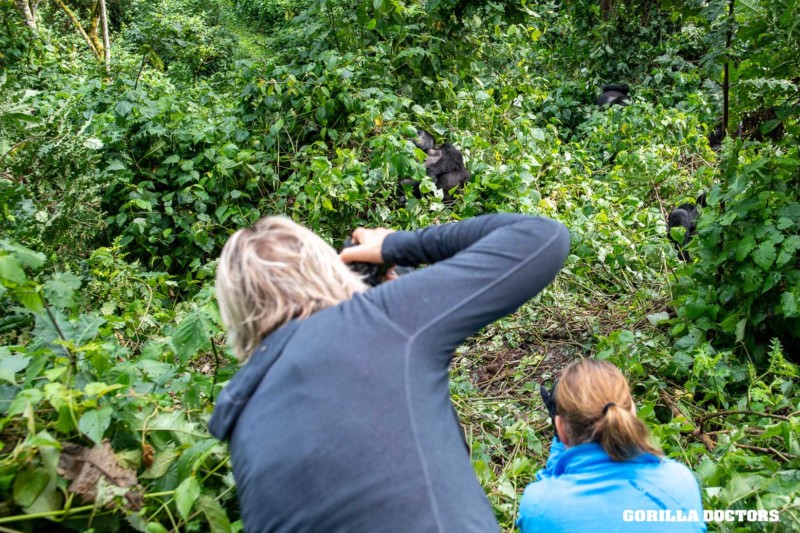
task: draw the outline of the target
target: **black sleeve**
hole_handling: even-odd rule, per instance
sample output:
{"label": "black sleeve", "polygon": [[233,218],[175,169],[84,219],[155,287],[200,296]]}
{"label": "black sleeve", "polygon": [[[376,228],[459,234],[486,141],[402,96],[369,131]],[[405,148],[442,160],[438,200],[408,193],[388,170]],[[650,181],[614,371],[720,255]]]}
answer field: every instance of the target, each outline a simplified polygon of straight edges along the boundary
{"label": "black sleeve", "polygon": [[489,323],[512,312],[543,289],[556,276],[569,252],[569,233],[562,224],[546,218],[509,214],[480,216],[465,221],[430,227],[414,232],[398,232],[388,235],[383,243],[382,254],[385,261],[403,266],[415,266],[425,263],[433,265],[367,291],[367,297],[385,313],[389,319],[409,335],[430,346],[450,353],[468,337]]}

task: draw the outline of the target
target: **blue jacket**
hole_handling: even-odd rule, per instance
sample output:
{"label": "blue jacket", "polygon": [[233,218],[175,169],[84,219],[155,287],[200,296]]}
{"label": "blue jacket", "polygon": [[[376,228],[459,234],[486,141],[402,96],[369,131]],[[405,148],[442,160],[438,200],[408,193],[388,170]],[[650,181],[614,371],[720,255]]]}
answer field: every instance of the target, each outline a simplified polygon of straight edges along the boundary
{"label": "blue jacket", "polygon": [[230,441],[231,459],[246,532],[485,533],[499,530],[490,504],[473,471],[468,450],[449,393],[449,366],[455,348],[485,325],[509,313],[540,292],[558,273],[569,250],[569,234],[563,226],[547,219],[505,214],[485,216],[411,232],[395,232],[384,239],[382,253],[386,261],[407,266],[432,264],[278,329],[266,338],[219,396],[210,424],[212,435]]}
{"label": "blue jacket", "polygon": [[[588,443],[568,448],[554,438],[546,467],[536,474],[537,481],[527,486],[521,501],[517,525],[522,533],[567,531],[626,532],[706,532],[699,486],[690,469],[674,460],[643,454],[626,462],[613,462],[599,444]],[[698,521],[647,521],[647,512],[661,520],[697,517]]]}

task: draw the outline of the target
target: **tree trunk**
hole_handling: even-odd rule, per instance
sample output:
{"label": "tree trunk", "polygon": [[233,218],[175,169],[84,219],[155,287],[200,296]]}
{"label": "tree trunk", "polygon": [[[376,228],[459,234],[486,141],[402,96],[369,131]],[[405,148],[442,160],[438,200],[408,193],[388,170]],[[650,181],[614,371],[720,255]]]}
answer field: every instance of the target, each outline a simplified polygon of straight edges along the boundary
{"label": "tree trunk", "polygon": [[110,76],[110,60],[111,60],[107,13],[106,9],[105,0],[97,0],[100,7],[100,14],[103,37],[103,45],[106,74]]}
{"label": "tree trunk", "polygon": [[34,31],[37,31],[36,16],[36,5],[38,4],[38,0],[32,2],[28,0],[15,0],[15,6],[25,21],[26,25]]}
{"label": "tree trunk", "polygon": [[98,57],[104,54],[104,48],[102,43],[98,36],[98,28],[100,24],[101,13],[99,0],[97,0],[92,10],[90,26],[87,33],[94,46],[95,49],[98,53]]}
{"label": "tree trunk", "polygon": [[94,45],[78,19],[69,7],[61,0],[55,0],[56,4],[66,13],[71,20],[78,31],[87,43],[92,52],[98,59],[102,59],[102,51],[98,51]]}

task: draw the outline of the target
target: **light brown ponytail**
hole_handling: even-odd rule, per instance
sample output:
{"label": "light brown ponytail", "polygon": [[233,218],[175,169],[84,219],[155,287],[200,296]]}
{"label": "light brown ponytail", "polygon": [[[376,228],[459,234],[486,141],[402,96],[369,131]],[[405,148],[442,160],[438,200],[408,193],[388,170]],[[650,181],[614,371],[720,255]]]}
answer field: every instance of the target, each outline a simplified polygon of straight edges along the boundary
{"label": "light brown ponytail", "polygon": [[557,412],[566,422],[570,443],[574,445],[592,441],[598,443],[614,461],[625,461],[643,453],[649,453],[660,456],[663,452],[650,443],[646,426],[636,416],[632,408],[633,402],[627,381],[617,367],[605,361],[588,359],[573,363],[565,370],[558,383],[556,390]]}

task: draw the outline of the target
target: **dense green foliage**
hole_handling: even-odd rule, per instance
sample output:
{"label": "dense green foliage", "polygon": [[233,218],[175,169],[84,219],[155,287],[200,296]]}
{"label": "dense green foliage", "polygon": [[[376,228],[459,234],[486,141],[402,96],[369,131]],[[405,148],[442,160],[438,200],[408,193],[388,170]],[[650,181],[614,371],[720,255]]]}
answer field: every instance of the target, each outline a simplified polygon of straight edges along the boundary
{"label": "dense green foliage", "polygon": [[[241,530],[227,448],[209,436],[205,427],[216,396],[235,370],[213,295],[214,261],[231,231],[278,212],[310,226],[335,246],[359,224],[407,229],[493,212],[542,214],[565,222],[572,234],[572,250],[562,275],[539,298],[477,336],[456,353],[451,388],[472,449],[473,464],[505,530],[512,530],[521,491],[543,464],[551,432],[536,391],[576,356],[610,358],[631,378],[640,413],[667,454],[690,465],[702,483],[708,509],[780,509],[780,524],[739,524],[772,532],[800,528],[800,395],[796,362],[800,357],[800,184],[797,2],[782,0],[736,3],[732,20],[726,2],[592,3],[439,1],[215,0],[110,1],[112,63],[107,74],[56,3],[41,4],[37,29],[32,32],[9,0],[0,0],[0,450],[0,526],[25,531],[62,527],[77,530]],[[449,206],[426,176],[419,152],[407,141],[420,126],[461,148],[473,177]],[[695,262],[683,264],[666,238],[665,213],[702,192],[709,194],[689,249]],[[100,456],[109,471],[136,472],[137,484],[127,487],[122,475],[103,475],[88,493],[62,459],[107,440],[115,453]],[[722,71],[729,63],[731,134],[716,153],[706,138],[723,116]],[[593,103],[603,83],[617,82],[632,86],[632,106],[600,110]],[[410,177],[423,180],[424,198],[402,202],[398,181]],[[68,2],[88,27],[92,2]],[[732,531],[736,524],[711,524],[714,530]]]}

